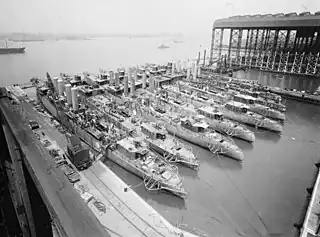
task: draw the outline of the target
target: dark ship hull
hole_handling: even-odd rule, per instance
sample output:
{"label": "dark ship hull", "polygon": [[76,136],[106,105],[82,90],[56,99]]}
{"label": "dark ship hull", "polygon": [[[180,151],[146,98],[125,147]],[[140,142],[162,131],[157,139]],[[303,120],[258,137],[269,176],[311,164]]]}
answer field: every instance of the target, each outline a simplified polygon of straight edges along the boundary
{"label": "dark ship hull", "polygon": [[17,48],[0,48],[0,54],[21,54],[25,53],[25,47],[21,47]]}

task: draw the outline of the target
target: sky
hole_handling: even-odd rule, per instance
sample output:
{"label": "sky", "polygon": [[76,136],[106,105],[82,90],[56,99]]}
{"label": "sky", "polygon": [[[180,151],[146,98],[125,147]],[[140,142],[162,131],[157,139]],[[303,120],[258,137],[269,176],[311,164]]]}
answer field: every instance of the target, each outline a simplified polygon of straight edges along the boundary
{"label": "sky", "polygon": [[161,32],[171,33],[192,34],[209,32],[215,19],[223,18],[236,15],[298,12],[308,11],[313,12],[320,11],[320,0],[206,0],[98,0],[0,0],[0,33],[16,32],[35,33],[65,33],[80,34],[113,33],[163,33]]}

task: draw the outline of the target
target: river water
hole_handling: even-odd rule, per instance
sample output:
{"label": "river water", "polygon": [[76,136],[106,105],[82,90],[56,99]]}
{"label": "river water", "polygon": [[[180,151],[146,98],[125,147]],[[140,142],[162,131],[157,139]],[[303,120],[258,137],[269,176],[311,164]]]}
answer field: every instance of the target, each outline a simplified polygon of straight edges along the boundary
{"label": "river water", "polygon": [[[234,141],[243,149],[245,156],[245,162],[241,165],[232,160],[222,157],[217,157],[200,148],[193,146],[195,152],[201,161],[200,171],[196,172],[180,167],[180,172],[184,179],[185,186],[189,194],[188,198],[184,201],[172,196],[164,194],[151,194],[146,192],[139,179],[111,163],[107,163],[124,181],[133,186],[135,191],[172,223],[182,222],[188,224],[192,228],[201,229],[210,236],[224,236],[228,237],[239,236],[295,236],[295,230],[292,224],[300,220],[306,200],[306,190],[312,183],[317,170],[313,164],[319,160],[320,140],[320,107],[287,100],[286,103],[288,108],[287,115],[282,136],[252,128],[256,134],[256,142],[252,145],[236,140]],[[44,77],[47,71],[53,75],[57,75],[61,72],[74,73],[86,71],[97,73],[99,68],[108,69],[132,66],[148,62],[161,63],[173,60],[182,60],[196,57],[199,50],[205,46],[209,47],[210,35],[206,38],[196,37],[186,38],[184,43],[175,44],[171,39],[103,39],[80,41],[54,41],[25,43],[27,50],[25,55],[0,55],[0,84],[22,83],[27,81],[34,76]],[[256,80],[269,85],[307,90],[315,90],[319,85],[320,80],[308,78],[284,77],[257,71],[238,72],[236,76]],[[170,49],[160,50],[156,48],[163,43],[169,45]]]}

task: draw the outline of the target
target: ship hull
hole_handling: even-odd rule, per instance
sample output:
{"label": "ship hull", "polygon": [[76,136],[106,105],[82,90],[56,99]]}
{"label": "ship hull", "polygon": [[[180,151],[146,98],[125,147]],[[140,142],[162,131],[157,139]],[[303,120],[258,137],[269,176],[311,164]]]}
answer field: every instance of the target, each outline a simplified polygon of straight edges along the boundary
{"label": "ship hull", "polygon": [[23,47],[19,48],[0,48],[0,54],[21,54],[25,53],[25,48]]}
{"label": "ship hull", "polygon": [[215,140],[208,137],[201,137],[192,132],[185,129],[180,128],[178,125],[172,124],[171,124],[167,121],[168,122],[160,121],[154,116],[147,112],[141,111],[141,115],[147,119],[155,122],[160,123],[162,122],[164,126],[168,132],[169,133],[182,139],[189,142],[199,146],[205,149],[209,149],[210,151],[210,147],[214,147],[219,148],[219,150],[223,155],[228,157],[239,161],[243,161],[244,157],[243,152],[235,149],[231,149]]}
{"label": "ship hull", "polygon": [[[38,99],[42,104],[48,111],[53,116],[66,128],[71,132],[78,136],[93,149],[100,150],[99,141],[92,136],[86,131],[83,129],[81,129],[79,125],[75,123],[65,115],[63,111],[59,111],[50,101],[46,96],[42,96],[38,94]],[[120,166],[126,169],[132,173],[143,179],[147,175],[143,171],[137,168],[128,162],[121,155],[114,151],[107,149],[105,156]],[[171,193],[181,198],[185,198],[187,194],[183,191],[179,192],[172,189],[169,184],[160,181],[161,189]]]}
{"label": "ship hull", "polygon": [[249,104],[249,110],[256,113],[267,117],[275,120],[279,120],[284,121],[285,119],[285,115],[279,111],[275,110],[269,110],[267,111],[266,109],[258,107],[259,106],[250,106]]}
{"label": "ship hull", "polygon": [[80,126],[70,119],[69,120],[63,111],[61,111],[57,110],[54,104],[50,101],[48,97],[37,94],[38,102],[40,102],[47,111],[56,119],[60,122],[62,126],[71,131],[76,135],[80,137],[83,141],[91,147],[98,151],[99,149],[100,151],[99,141],[92,136],[90,135],[83,129]]}
{"label": "ship hull", "polygon": [[[119,152],[110,150],[111,149],[107,149],[106,153],[106,157],[118,165],[122,167],[133,174],[142,179],[143,179],[148,175],[140,169],[139,169],[132,164],[128,162],[127,163],[127,158],[124,158]],[[169,192],[181,198],[185,198],[186,197],[186,193],[182,193],[174,191],[172,189],[170,186],[162,182],[160,182],[161,186],[162,186],[162,190]]]}
{"label": "ship hull", "polygon": [[[161,148],[159,145],[155,144],[152,140],[148,139],[146,139],[146,141],[148,144],[150,149],[154,151],[160,155],[162,159],[165,159],[165,154],[169,154],[170,156],[174,156],[174,154],[169,152],[165,149]],[[174,164],[178,163],[179,164],[195,170],[198,170],[199,168],[199,164],[194,164],[186,162],[182,160],[179,160],[179,157],[176,161],[172,162],[165,160],[167,162]]]}
{"label": "ship hull", "polygon": [[[227,122],[221,121],[219,121],[205,117],[204,120],[209,124],[210,128],[211,128],[221,133],[226,134],[231,134],[231,136],[244,140],[248,142],[254,142],[255,140],[255,136],[253,132],[240,126],[235,127],[231,125]],[[182,114],[187,115],[191,115],[189,114],[195,115],[200,114],[196,112],[191,109],[180,106],[175,105],[172,103],[170,103],[176,110]]]}
{"label": "ship hull", "polygon": [[[261,128],[277,133],[282,133],[283,128],[282,128],[281,124],[264,121],[261,120],[253,117],[247,114],[242,114],[231,111],[226,109],[222,106],[220,106],[219,110],[223,113],[224,117],[231,120],[240,122],[241,123],[250,125],[256,127]],[[209,106],[218,106],[218,105],[209,100],[206,101],[198,98],[194,98],[192,101],[195,105],[200,106],[206,105]],[[189,99],[184,95],[182,94],[185,101]]]}

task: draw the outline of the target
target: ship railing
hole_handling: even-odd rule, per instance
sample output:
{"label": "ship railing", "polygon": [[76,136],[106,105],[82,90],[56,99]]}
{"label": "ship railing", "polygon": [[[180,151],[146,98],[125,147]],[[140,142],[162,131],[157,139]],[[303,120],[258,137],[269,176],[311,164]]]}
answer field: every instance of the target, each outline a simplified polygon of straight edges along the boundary
{"label": "ship railing", "polygon": [[223,154],[225,153],[219,143],[214,144],[210,143],[209,145],[208,143],[208,148],[212,153],[216,155],[217,154]]}

